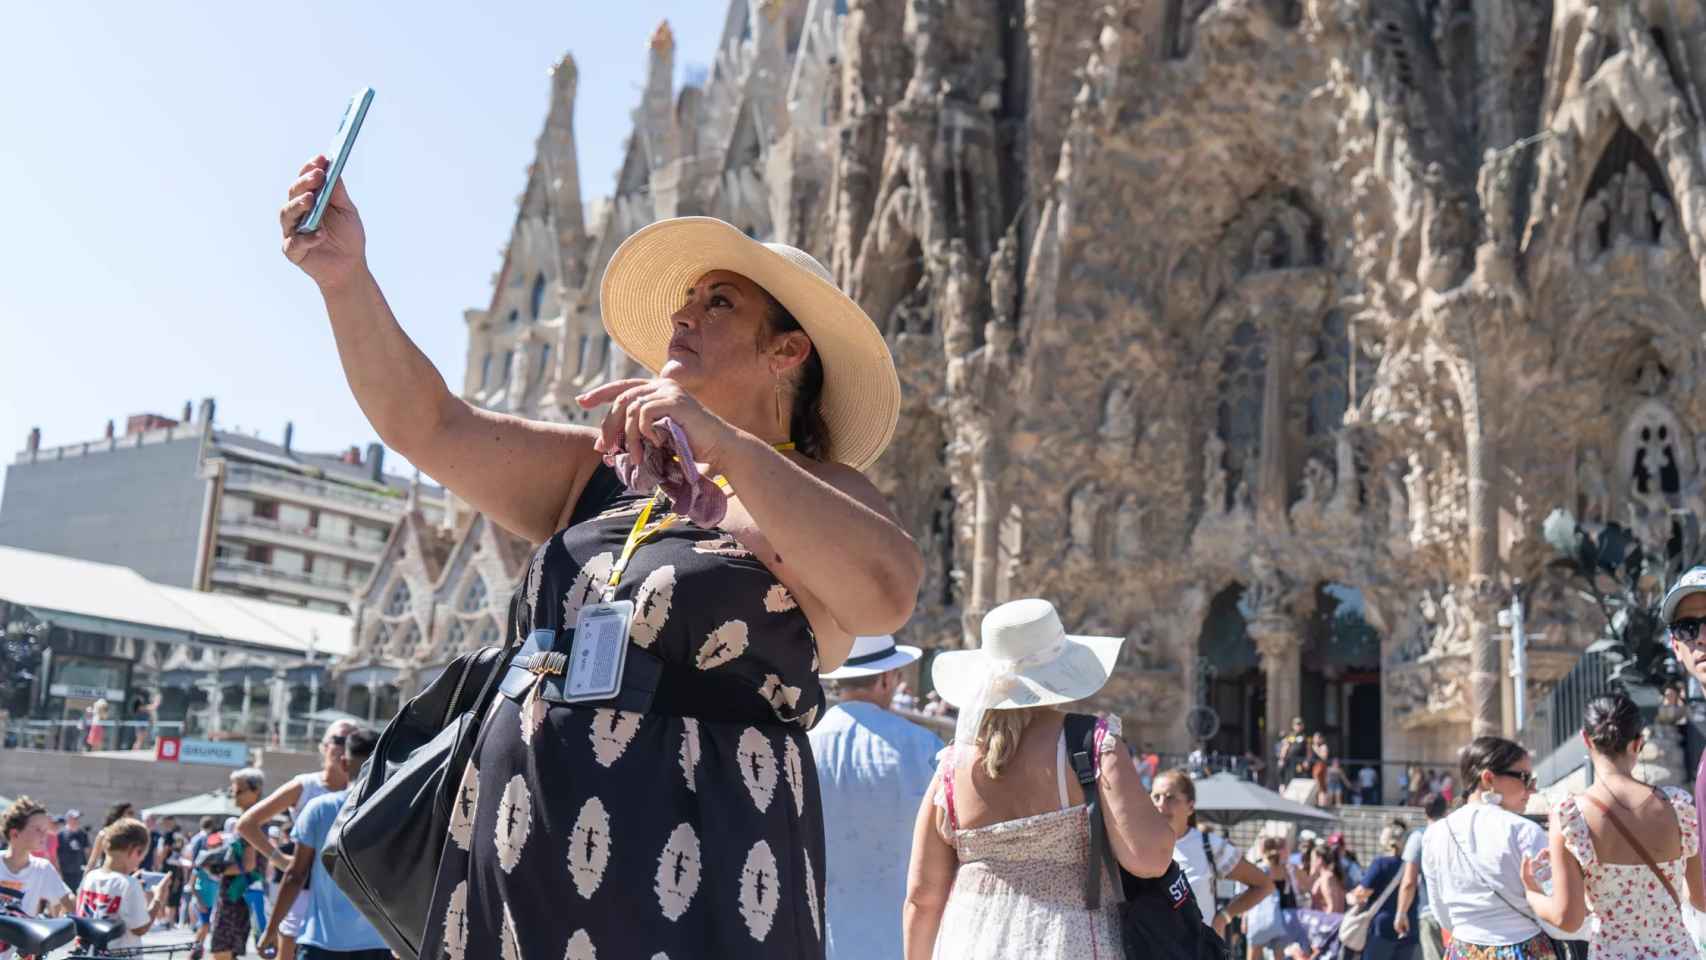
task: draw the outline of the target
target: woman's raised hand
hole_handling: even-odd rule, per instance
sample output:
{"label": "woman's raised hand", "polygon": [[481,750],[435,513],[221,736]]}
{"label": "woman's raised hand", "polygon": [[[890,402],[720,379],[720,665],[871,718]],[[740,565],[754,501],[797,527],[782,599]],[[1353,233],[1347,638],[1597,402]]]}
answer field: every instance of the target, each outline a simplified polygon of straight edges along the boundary
{"label": "woman's raised hand", "polygon": [[664,437],[653,426],[667,416],[685,433],[692,446],[695,459],[716,467],[721,451],[734,429],[728,423],[709,411],[674,381],[662,378],[617,380],[601,385],[575,398],[584,410],[609,402],[612,407],[603,419],[595,449],[609,456],[624,451],[639,460],[641,437],[659,445]]}
{"label": "woman's raised hand", "polygon": [[1521,879],[1527,892],[1544,896],[1545,892],[1538,875],[1538,863],[1535,857],[1525,854],[1521,864]]}
{"label": "woman's raised hand", "polygon": [[358,213],[341,179],[336,183],[318,229],[315,233],[297,233],[297,226],[313,207],[317,193],[324,182],[329,161],[321,154],[305,164],[289,188],[287,201],[280,211],[279,218],[283,236],[283,252],[288,259],[299,267],[323,289],[337,286],[359,274],[364,265],[365,233]]}

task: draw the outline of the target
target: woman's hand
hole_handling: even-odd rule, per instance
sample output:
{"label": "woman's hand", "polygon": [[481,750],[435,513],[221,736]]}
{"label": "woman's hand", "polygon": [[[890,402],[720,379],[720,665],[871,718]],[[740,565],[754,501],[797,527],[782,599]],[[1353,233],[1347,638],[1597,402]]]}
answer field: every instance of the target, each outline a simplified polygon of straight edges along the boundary
{"label": "woman's hand", "polygon": [[1524,854],[1521,866],[1521,878],[1526,891],[1532,894],[1547,896],[1538,876],[1538,862],[1536,857]]}
{"label": "woman's hand", "polygon": [[694,457],[716,471],[720,463],[720,452],[726,448],[736,429],[708,410],[673,380],[659,378],[617,380],[600,386],[577,397],[577,402],[585,410],[610,402],[611,408],[602,421],[600,438],[594,444],[595,449],[608,455],[626,451],[635,460],[640,458],[642,438],[656,445],[662,445],[665,435],[654,426],[661,419],[668,416],[686,434],[692,445]]}
{"label": "woman's hand", "polygon": [[365,233],[357,211],[341,179],[333,187],[332,194],[317,231],[313,233],[298,233],[296,227],[312,209],[318,192],[325,180],[329,161],[320,154],[305,164],[290,187],[286,204],[280,209],[279,218],[283,236],[283,252],[288,259],[299,267],[323,289],[335,288],[361,273],[365,266]]}

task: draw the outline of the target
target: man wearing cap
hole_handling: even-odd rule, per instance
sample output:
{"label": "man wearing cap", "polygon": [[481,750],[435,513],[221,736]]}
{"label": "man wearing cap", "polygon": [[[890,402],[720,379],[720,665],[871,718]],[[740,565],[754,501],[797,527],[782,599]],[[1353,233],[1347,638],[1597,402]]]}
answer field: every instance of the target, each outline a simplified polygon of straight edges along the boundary
{"label": "man wearing cap", "polygon": [[[1706,685],[1706,637],[1701,629],[1706,622],[1706,565],[1696,565],[1679,578],[1665,596],[1661,611],[1673,652],[1680,665],[1699,682]],[[1706,756],[1703,756],[1696,778],[1695,795],[1697,810],[1706,800]],[[1700,852],[1706,855],[1706,831],[1701,831]]]}
{"label": "man wearing cap", "polygon": [[825,825],[826,884],[826,958],[888,958],[902,956],[900,917],[904,901],[914,819],[931,782],[942,743],[936,735],[890,711],[900,681],[899,670],[920,658],[919,648],[896,645],[892,636],[857,637],[846,663],[821,678],[832,683],[839,700],[808,735],[816,765]]}

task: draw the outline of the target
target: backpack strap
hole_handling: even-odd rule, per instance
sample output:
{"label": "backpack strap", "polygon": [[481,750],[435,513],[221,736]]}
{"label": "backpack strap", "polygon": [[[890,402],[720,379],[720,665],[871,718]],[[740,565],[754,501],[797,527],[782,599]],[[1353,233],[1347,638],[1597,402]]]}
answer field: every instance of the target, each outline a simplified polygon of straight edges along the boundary
{"label": "backpack strap", "polygon": [[1095,910],[1101,906],[1101,873],[1105,863],[1113,879],[1118,901],[1124,902],[1123,886],[1105,826],[1097,780],[1098,761],[1097,738],[1101,725],[1100,719],[1094,715],[1068,714],[1065,719],[1063,732],[1071,749],[1070,755],[1071,765],[1085,796],[1090,839],[1085,891],[1086,909]]}

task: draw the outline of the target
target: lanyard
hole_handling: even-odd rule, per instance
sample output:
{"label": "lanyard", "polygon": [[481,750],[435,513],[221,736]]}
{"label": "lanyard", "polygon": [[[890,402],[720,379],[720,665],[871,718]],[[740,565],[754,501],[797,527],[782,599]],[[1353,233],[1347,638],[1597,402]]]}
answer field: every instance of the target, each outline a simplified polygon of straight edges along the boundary
{"label": "lanyard", "polygon": [[[672,511],[664,516],[656,525],[648,529],[646,525],[655,509],[663,502],[664,496],[660,491],[645,505],[627,536],[622,552],[613,566],[601,600],[606,603],[613,600],[626,568],[640,545],[657,534],[674,525],[684,518]],[[718,475],[711,479],[726,494],[732,494],[732,489],[724,476]],[[792,442],[771,445],[778,451],[794,450],[796,444]]]}

